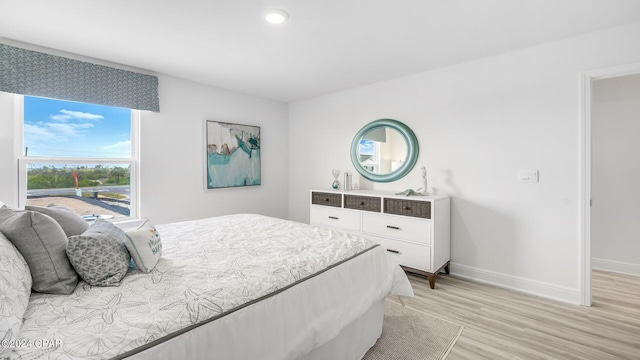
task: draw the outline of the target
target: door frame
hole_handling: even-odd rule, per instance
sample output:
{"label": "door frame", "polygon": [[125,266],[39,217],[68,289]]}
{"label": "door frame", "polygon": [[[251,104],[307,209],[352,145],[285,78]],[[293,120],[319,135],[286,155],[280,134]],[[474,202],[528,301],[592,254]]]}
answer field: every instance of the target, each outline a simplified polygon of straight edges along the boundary
{"label": "door frame", "polygon": [[592,302],[591,281],[591,177],[591,144],[592,124],[591,117],[592,95],[592,85],[595,80],[631,75],[640,73],[640,62],[592,70],[580,73],[580,144],[580,162],[579,166],[580,186],[579,202],[580,212],[580,261],[581,265],[580,274],[580,304],[584,306],[591,306]]}

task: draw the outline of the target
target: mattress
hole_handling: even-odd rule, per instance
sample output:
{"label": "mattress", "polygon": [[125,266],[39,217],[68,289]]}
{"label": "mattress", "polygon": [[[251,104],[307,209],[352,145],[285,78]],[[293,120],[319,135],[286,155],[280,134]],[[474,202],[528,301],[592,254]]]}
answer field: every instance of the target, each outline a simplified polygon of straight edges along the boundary
{"label": "mattress", "polygon": [[135,358],[297,359],[334,338],[342,329],[390,293],[408,296],[413,295],[407,278],[397,265],[390,262],[382,248],[359,236],[285,220],[249,214],[240,214],[157,226],[163,242],[163,255],[156,268],[148,275],[131,268],[119,287],[93,287],[81,282],[71,296],[32,294],[19,337],[29,342],[11,352],[10,359],[108,359]]}

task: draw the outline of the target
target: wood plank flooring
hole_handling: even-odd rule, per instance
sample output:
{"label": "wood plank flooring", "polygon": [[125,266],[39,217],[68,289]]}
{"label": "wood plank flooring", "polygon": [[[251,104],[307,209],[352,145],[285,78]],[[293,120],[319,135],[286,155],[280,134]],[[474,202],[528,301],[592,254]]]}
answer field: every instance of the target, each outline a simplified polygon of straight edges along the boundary
{"label": "wood plank flooring", "polygon": [[586,359],[591,360],[626,359],[640,360],[640,277],[597,271],[593,271],[593,307],[575,306],[486,285],[470,282],[446,275],[438,276],[435,290],[430,289],[427,277],[409,275],[416,296],[406,302],[408,306],[464,326],[464,331],[446,360],[553,359]]}

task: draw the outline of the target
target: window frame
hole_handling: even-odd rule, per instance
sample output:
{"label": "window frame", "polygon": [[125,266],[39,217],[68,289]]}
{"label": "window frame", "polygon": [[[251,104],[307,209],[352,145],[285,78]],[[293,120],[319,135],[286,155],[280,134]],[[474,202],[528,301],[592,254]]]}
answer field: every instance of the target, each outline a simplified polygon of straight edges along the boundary
{"label": "window frame", "polygon": [[118,218],[114,218],[110,220],[115,223],[133,221],[140,219],[139,188],[139,148],[140,110],[131,109],[131,158],[105,158],[30,156],[24,156],[24,95],[15,95],[14,99],[15,133],[15,148],[14,152],[17,158],[18,174],[18,208],[25,208],[27,197],[27,164],[67,164],[90,165],[118,165],[125,164],[130,166],[130,213],[128,217]]}
{"label": "window frame", "polygon": [[375,160],[374,173],[378,173],[380,170],[382,160],[381,157],[381,143],[378,141],[374,141],[374,148],[375,156],[374,154]]}

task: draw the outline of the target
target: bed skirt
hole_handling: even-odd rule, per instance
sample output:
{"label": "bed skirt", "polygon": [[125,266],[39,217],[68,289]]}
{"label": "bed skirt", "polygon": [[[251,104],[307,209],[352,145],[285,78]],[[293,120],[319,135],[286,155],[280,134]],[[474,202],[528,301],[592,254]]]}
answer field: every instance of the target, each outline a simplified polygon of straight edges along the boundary
{"label": "bed skirt", "polygon": [[[314,349],[298,360],[361,360],[367,351],[374,345],[381,334],[384,314],[384,298],[374,304],[362,315],[348,325],[334,338],[328,342]],[[214,339],[206,339],[207,327],[216,326],[212,323],[196,329],[146,351],[134,355],[126,359],[181,359],[200,360],[211,359],[219,345],[224,346],[226,344],[220,344]],[[193,341],[199,341],[199,347]]]}
{"label": "bed skirt", "polygon": [[373,304],[369,310],[360,317],[356,319],[341,331],[338,336],[329,342],[313,350],[300,360],[324,360],[328,359],[343,360],[358,360],[362,359],[368,350],[374,345],[381,335],[384,315],[384,299]]}

